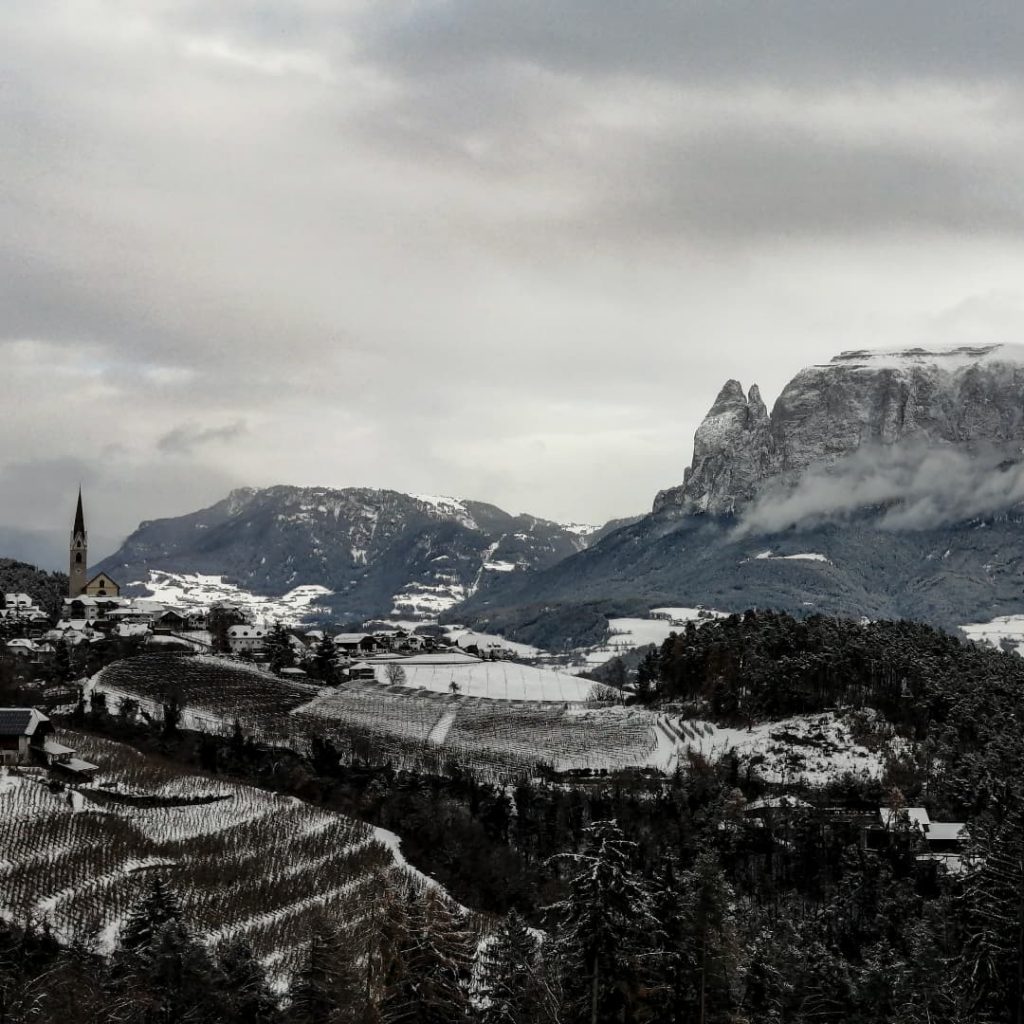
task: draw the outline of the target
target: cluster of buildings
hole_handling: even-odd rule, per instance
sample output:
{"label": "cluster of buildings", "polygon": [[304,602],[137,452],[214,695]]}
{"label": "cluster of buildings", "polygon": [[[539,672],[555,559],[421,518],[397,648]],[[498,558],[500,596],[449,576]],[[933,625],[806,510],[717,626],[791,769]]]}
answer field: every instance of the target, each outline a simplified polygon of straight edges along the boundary
{"label": "cluster of buildings", "polygon": [[[200,651],[214,646],[210,620],[219,612],[227,623],[226,644],[232,654],[256,658],[262,656],[271,628],[257,620],[252,606],[229,601],[216,602],[208,608],[174,606],[148,598],[122,596],[120,583],[105,571],[90,573],[88,562],[88,538],[80,488],[69,547],[69,588],[55,625],[27,593],[6,594],[0,618],[17,622],[16,636],[5,641],[8,653],[42,662],[52,657],[59,642],[75,647],[137,637],[149,643],[179,643]],[[356,660],[433,653],[455,647],[481,657],[502,657],[511,655],[483,637],[464,637],[456,644],[442,637],[423,635],[409,630],[387,628],[364,632],[345,632],[332,637],[340,664],[350,664]],[[321,629],[293,633],[296,661],[301,663],[325,636]]]}

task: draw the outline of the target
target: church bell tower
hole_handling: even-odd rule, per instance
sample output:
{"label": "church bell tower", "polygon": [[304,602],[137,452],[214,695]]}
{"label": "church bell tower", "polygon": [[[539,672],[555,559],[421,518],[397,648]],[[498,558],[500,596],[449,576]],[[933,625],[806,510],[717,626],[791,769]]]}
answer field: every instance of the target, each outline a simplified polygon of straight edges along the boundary
{"label": "church bell tower", "polygon": [[69,597],[73,598],[82,594],[88,581],[87,570],[87,533],[85,527],[81,489],[80,487],[74,524],[71,535],[70,546],[69,589]]}

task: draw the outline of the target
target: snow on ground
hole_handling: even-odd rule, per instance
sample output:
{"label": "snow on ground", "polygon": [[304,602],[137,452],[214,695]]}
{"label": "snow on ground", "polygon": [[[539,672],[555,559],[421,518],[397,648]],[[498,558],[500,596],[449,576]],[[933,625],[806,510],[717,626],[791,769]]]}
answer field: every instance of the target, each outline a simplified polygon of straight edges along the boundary
{"label": "snow on ground", "polygon": [[403,617],[415,616],[421,622],[435,622],[441,613],[466,599],[467,595],[466,587],[453,575],[438,573],[434,576],[437,582],[433,585],[425,583],[410,583],[393,595],[391,615]]}
{"label": "snow on ground", "polygon": [[582,539],[588,538],[602,529],[602,526],[589,524],[571,523],[558,523],[564,530]]}
{"label": "snow on ground", "polygon": [[287,624],[297,624],[309,613],[312,602],[333,592],[327,588],[317,585],[304,585],[293,589],[281,597],[270,597],[254,594],[226,581],[220,575],[182,574],[150,569],[148,581],[137,581],[131,585],[145,586],[151,600],[185,609],[206,610],[218,601],[233,602],[248,608],[263,622],[279,620]]}
{"label": "snow on ground", "polygon": [[998,647],[1001,641],[1005,640],[1012,644],[1017,654],[1024,657],[1024,614],[1017,614],[998,617],[988,622],[967,624],[960,627],[969,639],[976,642],[989,644]]}
{"label": "snow on ground", "polygon": [[630,650],[652,644],[661,644],[672,632],[677,632],[689,621],[702,622],[721,617],[726,613],[697,608],[653,608],[648,618],[613,618],[609,620],[609,634],[603,643],[594,647],[577,649],[575,658],[567,670],[576,673],[589,671]]}
{"label": "snow on ground", "polygon": [[652,756],[652,764],[670,771],[678,759],[686,757],[688,751],[696,753],[713,762],[733,750],[742,760],[763,759],[757,766],[757,773],[770,782],[820,785],[848,773],[867,778],[879,778],[884,770],[887,750],[872,751],[853,741],[849,725],[839,713],[825,713],[793,717],[779,721],[754,725],[750,728],[722,728],[709,722],[681,720],[669,715],[659,716],[659,747]]}
{"label": "snow on ground", "polygon": [[[305,945],[324,911],[344,921],[356,921],[382,894],[381,885],[398,890],[419,873],[405,865],[397,837],[344,816],[253,787],[183,773],[111,741],[72,733],[61,735],[102,768],[95,781],[54,793],[43,770],[0,773],[0,919],[46,923],[61,941],[79,940],[107,954],[116,947],[121,927],[139,901],[155,868],[175,887],[188,926],[212,945],[227,935],[246,933],[260,958],[273,963],[274,984],[281,987],[301,961]],[[175,806],[142,806],[135,796],[154,796]],[[195,802],[214,795],[214,802]]]}
{"label": "snow on ground", "polygon": [[[419,656],[392,663],[401,666],[405,674],[405,685],[412,688],[422,688],[435,692],[452,692],[452,683],[456,684],[458,693],[467,696],[503,700],[549,702],[574,702],[587,700],[593,683],[554,668],[538,667],[507,661],[482,661],[470,658],[463,660],[459,656],[439,655],[432,661],[430,656]],[[378,682],[387,682],[387,664],[375,664],[374,669]]]}
{"label": "snow on ground", "polygon": [[769,560],[812,561],[832,564],[830,560],[823,554],[812,552],[797,553],[785,555],[775,555],[771,549],[760,552],[755,555],[753,560]]}
{"label": "snow on ground", "polygon": [[526,660],[542,657],[547,652],[531,645],[508,640],[499,635],[474,631],[460,625],[446,626],[446,637],[451,641],[457,643],[459,647],[464,648],[474,645],[481,651],[485,651],[495,648],[510,651],[515,657]]}

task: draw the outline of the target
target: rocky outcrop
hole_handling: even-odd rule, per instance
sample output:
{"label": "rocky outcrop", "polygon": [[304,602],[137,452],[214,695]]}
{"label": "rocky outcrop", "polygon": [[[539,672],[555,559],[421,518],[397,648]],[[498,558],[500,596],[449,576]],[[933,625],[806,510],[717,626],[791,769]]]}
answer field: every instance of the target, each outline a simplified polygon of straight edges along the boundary
{"label": "rocky outcrop", "polygon": [[755,386],[746,397],[739,382],[732,380],[725,385],[695,436],[693,460],[680,486],[660,493],[655,501],[654,512],[729,515],[756,495],[766,482],[795,477],[812,465],[834,461],[867,444],[895,445],[905,442],[932,445],[1020,447],[1024,442],[1024,347],[991,345],[951,348],[845,352],[825,364],[802,369],[784,388],[769,417]]}
{"label": "rocky outcrop", "polygon": [[663,492],[655,500],[655,512],[680,503],[689,511],[729,515],[740,504],[752,497],[760,483],[771,470],[772,450],[770,417],[756,385],[745,395],[741,384],[735,380],[728,380],[695,435],[693,461],[685,473],[682,487]]}

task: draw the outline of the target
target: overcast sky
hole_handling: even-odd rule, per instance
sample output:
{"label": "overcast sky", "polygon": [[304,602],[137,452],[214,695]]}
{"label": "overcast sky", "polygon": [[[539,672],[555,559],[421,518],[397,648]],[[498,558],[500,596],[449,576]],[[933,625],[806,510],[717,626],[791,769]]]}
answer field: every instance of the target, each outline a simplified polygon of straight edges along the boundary
{"label": "overcast sky", "polygon": [[65,549],[78,479],[85,484],[93,557],[107,553],[139,520],[192,511],[242,484],[363,485],[470,497],[552,518],[594,522],[647,509],[656,490],[680,482],[695,428],[727,377],[760,384],[769,405],[795,370],[851,347],[1024,339],[1024,5],[956,0],[590,3],[526,0],[349,3],[341,0],[6,0],[0,7],[0,403],[0,553],[44,560]]}

